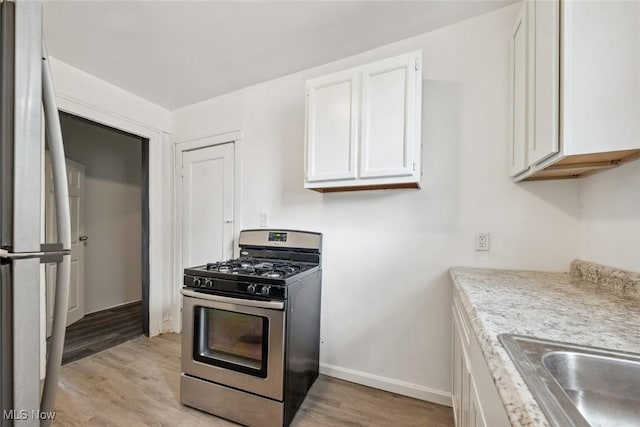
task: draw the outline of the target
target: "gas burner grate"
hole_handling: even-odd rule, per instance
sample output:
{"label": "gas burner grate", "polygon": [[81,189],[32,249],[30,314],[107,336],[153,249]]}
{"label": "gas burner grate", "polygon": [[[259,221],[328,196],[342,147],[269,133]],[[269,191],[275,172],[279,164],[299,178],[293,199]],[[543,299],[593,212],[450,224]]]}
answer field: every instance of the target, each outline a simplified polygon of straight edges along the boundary
{"label": "gas burner grate", "polygon": [[271,270],[260,273],[261,278],[262,277],[273,278],[281,278],[285,276],[286,272],[279,270]]}
{"label": "gas burner grate", "polygon": [[284,278],[296,274],[304,269],[304,267],[295,263],[279,261],[274,262],[257,259],[247,258],[234,259],[221,262],[209,263],[205,266],[207,271],[215,271],[226,274],[243,275],[257,276],[269,278]]}
{"label": "gas burner grate", "polygon": [[285,264],[279,263],[281,264],[277,264],[273,265],[273,269],[276,270],[281,270],[285,272],[286,273],[292,274],[297,272],[301,270],[300,266],[299,266],[292,264]]}

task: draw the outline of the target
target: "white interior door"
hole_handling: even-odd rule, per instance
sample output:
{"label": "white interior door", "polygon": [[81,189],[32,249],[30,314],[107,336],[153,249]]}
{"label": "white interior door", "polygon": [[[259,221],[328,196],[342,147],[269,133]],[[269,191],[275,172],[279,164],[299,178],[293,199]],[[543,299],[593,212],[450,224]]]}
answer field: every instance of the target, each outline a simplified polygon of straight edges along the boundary
{"label": "white interior door", "polygon": [[182,203],[183,267],[195,266],[231,258],[233,251],[234,147],[232,142],[183,152],[182,187],[183,199]]}
{"label": "white interior door", "polygon": [[[71,275],[67,321],[67,326],[81,319],[84,315],[84,242],[81,238],[84,234],[84,208],[83,203],[84,197],[85,167],[80,164],[66,159],[71,222]],[[47,155],[46,168],[46,179],[45,230],[46,242],[51,243],[58,242],[55,209],[55,196],[51,166],[49,157]],[[46,288],[47,336],[51,335],[53,315],[56,273],[56,263],[48,263],[46,267]]]}

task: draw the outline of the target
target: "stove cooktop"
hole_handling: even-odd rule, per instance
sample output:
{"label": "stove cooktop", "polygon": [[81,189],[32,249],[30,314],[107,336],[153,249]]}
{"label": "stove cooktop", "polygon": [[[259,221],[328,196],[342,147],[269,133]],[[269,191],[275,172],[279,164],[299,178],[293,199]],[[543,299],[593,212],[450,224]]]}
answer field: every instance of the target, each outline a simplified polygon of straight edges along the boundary
{"label": "stove cooktop", "polygon": [[240,258],[214,263],[209,263],[203,268],[207,271],[227,274],[278,279],[286,279],[295,275],[312,267],[312,265],[281,260],[268,260],[253,258]]}
{"label": "stove cooktop", "polygon": [[299,278],[306,276],[306,272],[312,273],[311,269],[318,268],[318,264],[288,261],[289,260],[251,258],[247,257],[219,262],[184,269],[184,286],[201,292],[218,293],[245,296],[255,296],[269,298],[286,298],[288,285]]}

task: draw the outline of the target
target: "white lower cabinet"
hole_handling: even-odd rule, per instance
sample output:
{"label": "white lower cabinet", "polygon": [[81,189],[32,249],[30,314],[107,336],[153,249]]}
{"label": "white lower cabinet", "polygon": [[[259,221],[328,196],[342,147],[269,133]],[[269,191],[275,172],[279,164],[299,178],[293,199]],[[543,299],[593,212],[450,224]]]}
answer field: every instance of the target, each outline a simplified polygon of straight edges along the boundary
{"label": "white lower cabinet", "polygon": [[479,400],[477,390],[472,380],[470,382],[470,396],[469,425],[472,427],[487,427],[479,405]]}
{"label": "white lower cabinet", "polygon": [[455,423],[457,427],[506,427],[512,426],[506,412],[476,338],[473,334],[471,326],[459,301],[459,297],[455,293],[452,311],[453,353],[453,406]]}
{"label": "white lower cabinet", "polygon": [[460,426],[462,417],[462,407],[463,371],[466,366],[462,349],[461,337],[459,332],[454,309],[452,326],[453,348],[452,352],[453,356],[452,371],[453,381],[452,388],[454,417],[456,426]]}

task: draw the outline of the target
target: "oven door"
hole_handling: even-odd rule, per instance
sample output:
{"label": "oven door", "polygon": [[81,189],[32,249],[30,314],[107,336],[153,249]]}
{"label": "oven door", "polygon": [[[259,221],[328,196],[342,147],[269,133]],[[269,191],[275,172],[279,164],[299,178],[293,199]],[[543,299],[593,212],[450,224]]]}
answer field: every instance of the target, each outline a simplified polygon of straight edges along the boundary
{"label": "oven door", "polygon": [[281,401],[283,400],[283,369],[285,313],[283,301],[260,301],[207,294],[183,289],[183,327],[182,350],[182,370],[185,374]]}

